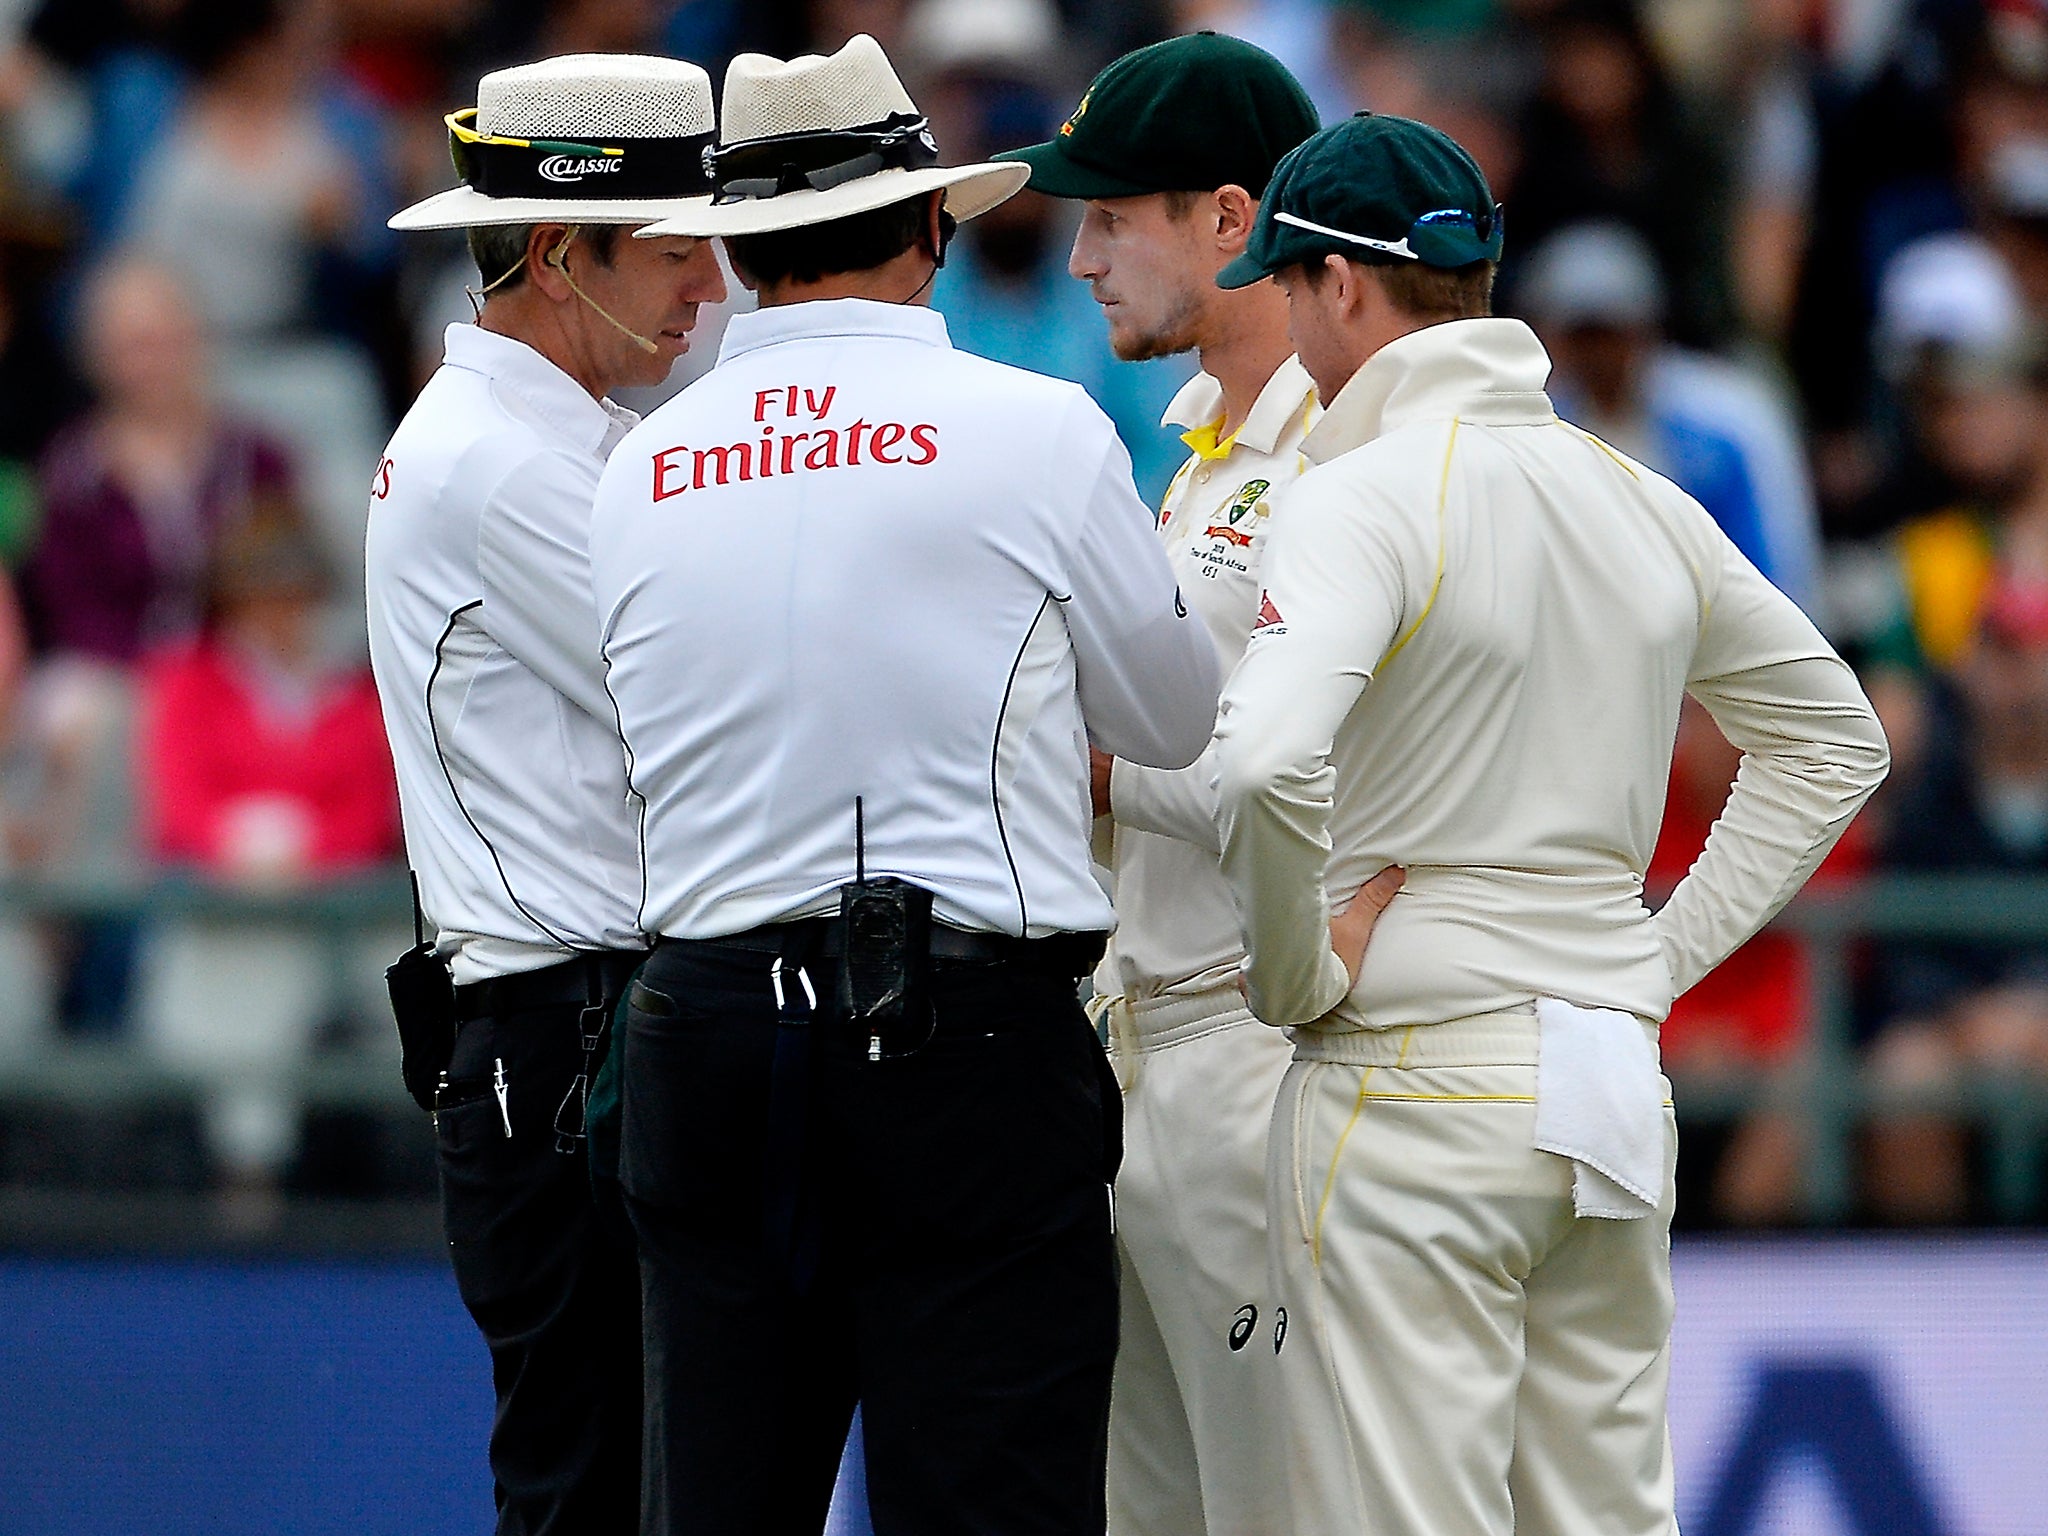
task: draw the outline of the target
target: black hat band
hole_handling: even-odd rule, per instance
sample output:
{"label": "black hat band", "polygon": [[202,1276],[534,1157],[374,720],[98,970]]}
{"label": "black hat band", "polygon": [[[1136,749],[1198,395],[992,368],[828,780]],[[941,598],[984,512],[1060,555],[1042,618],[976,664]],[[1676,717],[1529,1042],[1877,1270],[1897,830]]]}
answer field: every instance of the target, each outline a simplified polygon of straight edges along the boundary
{"label": "black hat band", "polygon": [[887,169],[917,170],[937,164],[940,154],[925,117],[897,113],[880,122],[848,129],[801,132],[739,141],[706,151],[703,160],[716,181],[715,204],[771,198],[800,190],[824,191]]}
{"label": "black hat band", "polygon": [[617,138],[598,143],[480,134],[473,126],[475,109],[449,116],[451,155],[462,182],[481,195],[499,198],[532,198],[562,201],[658,200],[706,195],[713,187],[705,156],[716,140],[713,133],[660,138]]}

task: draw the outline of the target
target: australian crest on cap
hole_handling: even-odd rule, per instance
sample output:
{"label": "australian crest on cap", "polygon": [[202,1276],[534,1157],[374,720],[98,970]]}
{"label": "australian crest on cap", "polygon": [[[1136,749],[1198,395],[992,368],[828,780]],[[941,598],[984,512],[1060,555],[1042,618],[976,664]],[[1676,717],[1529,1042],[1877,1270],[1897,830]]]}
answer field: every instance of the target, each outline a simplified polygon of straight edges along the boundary
{"label": "australian crest on cap", "polygon": [[1071,116],[1062,125],[1059,131],[1060,136],[1070,136],[1074,131],[1075,125],[1087,112],[1092,95],[1093,85],[1086,91]]}

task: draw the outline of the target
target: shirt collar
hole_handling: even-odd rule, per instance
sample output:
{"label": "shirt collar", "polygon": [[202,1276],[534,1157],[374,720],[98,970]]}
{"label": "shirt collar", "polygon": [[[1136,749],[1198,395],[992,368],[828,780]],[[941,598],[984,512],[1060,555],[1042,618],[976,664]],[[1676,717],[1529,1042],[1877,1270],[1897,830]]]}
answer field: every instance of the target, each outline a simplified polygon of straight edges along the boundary
{"label": "shirt collar", "polygon": [[478,373],[512,392],[583,450],[602,456],[640,420],[636,413],[607,399],[598,401],[564,371],[527,343],[472,323],[454,323],[445,332],[444,365]]}
{"label": "shirt collar", "polygon": [[1183,427],[1182,440],[1199,457],[1207,461],[1226,457],[1236,445],[1263,454],[1272,454],[1290,428],[1308,418],[1307,406],[1314,393],[1313,382],[1296,357],[1289,355],[1270,376],[1238,430],[1228,438],[1219,439],[1223,413],[1222,388],[1212,376],[1200,372],[1174,396],[1162,418],[1162,425]]}
{"label": "shirt collar", "polygon": [[1313,463],[1322,463],[1413,421],[1452,417],[1492,425],[1539,424],[1557,419],[1543,387],[1550,370],[1550,360],[1532,331],[1520,320],[1487,317],[1433,324],[1396,340],[1376,352],[1344,386],[1303,442],[1303,452]]}
{"label": "shirt collar", "polygon": [[886,338],[911,340],[946,349],[952,345],[943,316],[928,307],[854,298],[840,298],[774,306],[734,315],[727,323],[718,358],[720,366],[746,352],[788,341],[837,338]]}

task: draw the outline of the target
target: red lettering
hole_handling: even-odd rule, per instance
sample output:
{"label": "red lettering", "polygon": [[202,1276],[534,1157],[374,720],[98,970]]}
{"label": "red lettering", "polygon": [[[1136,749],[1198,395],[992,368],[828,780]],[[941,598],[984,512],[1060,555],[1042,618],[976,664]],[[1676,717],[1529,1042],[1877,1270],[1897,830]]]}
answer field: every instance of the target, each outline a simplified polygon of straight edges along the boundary
{"label": "red lettering", "polygon": [[849,466],[858,465],[860,461],[860,435],[869,429],[869,424],[861,419],[856,419],[847,430],[848,448],[847,462]]}
{"label": "red lettering", "polygon": [[830,410],[837,386],[828,386],[823,393],[822,399],[818,398],[811,389],[805,388],[803,392],[806,408],[814,419],[822,419]]}
{"label": "red lettering", "polygon": [[811,471],[838,466],[838,433],[836,429],[825,429],[812,435],[817,440],[807,452],[804,461],[805,467]]}
{"label": "red lettering", "polygon": [[891,454],[886,451],[895,447],[905,437],[905,429],[900,423],[885,423],[876,427],[870,445],[871,456],[877,464],[893,464],[902,462],[901,454]]}
{"label": "red lettering", "polygon": [[391,488],[391,476],[394,465],[392,459],[387,456],[381,458],[373,484],[372,495],[375,500],[387,499]]}
{"label": "red lettering", "polygon": [[723,485],[728,483],[729,460],[733,455],[738,455],[738,479],[745,481],[751,478],[752,446],[746,442],[693,452],[693,488],[700,489],[705,487],[705,466],[707,460],[715,460],[716,483]]}
{"label": "red lettering", "polygon": [[788,418],[796,415],[798,390],[797,386],[791,385],[786,388],[786,397],[785,414]]}
{"label": "red lettering", "polygon": [[792,457],[796,444],[810,437],[809,432],[801,432],[792,435],[784,436],[782,440],[782,446],[780,472],[785,475],[793,473]]}
{"label": "red lettering", "polygon": [[765,478],[773,475],[774,436],[771,428],[764,427],[764,437],[759,450],[758,464],[760,475]]}
{"label": "red lettering", "polygon": [[667,479],[672,473],[681,478],[686,473],[680,457],[689,452],[685,446],[678,445],[655,454],[653,461],[653,500],[657,502],[682,493],[689,488],[687,480],[671,485]]}
{"label": "red lettering", "polygon": [[756,391],[756,401],[753,419],[757,423],[763,423],[768,402],[783,391],[778,389]]}
{"label": "red lettering", "polygon": [[911,427],[909,435],[913,444],[922,451],[922,458],[914,454],[907,461],[913,465],[927,465],[935,461],[938,456],[938,447],[936,439],[937,427],[932,424],[921,423]]}

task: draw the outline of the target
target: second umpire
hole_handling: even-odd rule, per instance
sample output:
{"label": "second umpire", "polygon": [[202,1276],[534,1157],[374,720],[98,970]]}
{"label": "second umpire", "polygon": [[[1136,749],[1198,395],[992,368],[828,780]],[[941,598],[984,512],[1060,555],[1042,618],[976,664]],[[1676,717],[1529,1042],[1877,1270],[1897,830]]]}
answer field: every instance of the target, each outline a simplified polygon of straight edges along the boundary
{"label": "second umpire", "polygon": [[435,978],[399,1009],[409,1087],[435,1105],[445,1224],[460,1294],[491,1350],[497,1405],[490,1445],[500,1536],[602,1536],[638,1528],[641,1384],[637,1271],[630,1241],[600,1224],[588,1181],[582,1113],[613,1001],[640,959],[638,834],[599,661],[587,555],[591,503],[606,456],[638,418],[605,398],[613,387],[659,383],[685,348],[699,305],[725,296],[711,247],[688,239],[634,241],[628,233],[709,190],[701,156],[714,137],[710,80],[696,65],[663,59],[584,54],[485,75],[477,109],[448,119],[463,185],[398,214],[394,228],[466,228],[486,293],[478,324],[449,327],[446,360],[397,430],[373,482],[367,554],[372,659],[398,773],[407,846],[434,939],[393,971]]}
{"label": "second umpire", "polygon": [[831,58],[737,57],[725,82],[716,204],[652,229],[719,235],[762,308],[728,324],[718,366],[631,433],[607,466],[593,517],[593,579],[634,790],[644,798],[649,929],[663,936],[632,994],[623,1060],[622,1182],[642,1249],[651,1533],[816,1532],[854,1401],[861,1403],[871,1513],[880,1536],[1098,1536],[1103,1528],[1103,1439],[1118,1315],[1108,1184],[1119,1148],[1117,1091],[1076,997],[1112,917],[1089,866],[1088,737],[1132,760],[1179,767],[1207,746],[1217,690],[1214,648],[1186,611],[1111,424],[1078,387],[956,352],[941,318],[922,305],[954,224],[1011,195],[1026,177],[1018,165],[942,167],[928,128],[873,39],[859,35]]}

